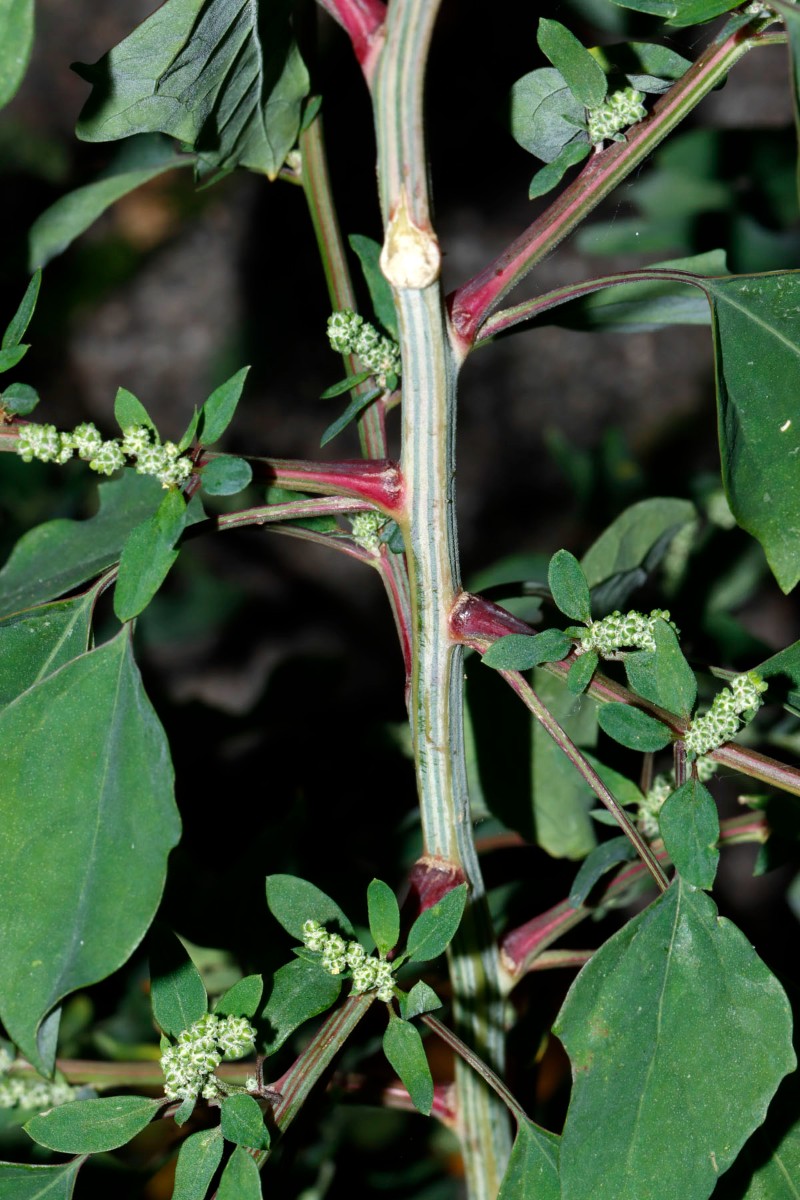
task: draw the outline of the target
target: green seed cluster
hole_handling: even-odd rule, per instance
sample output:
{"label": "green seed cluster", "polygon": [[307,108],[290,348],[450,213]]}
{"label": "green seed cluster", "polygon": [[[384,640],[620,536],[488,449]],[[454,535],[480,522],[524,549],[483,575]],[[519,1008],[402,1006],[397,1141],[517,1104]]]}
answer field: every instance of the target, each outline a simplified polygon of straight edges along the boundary
{"label": "green seed cluster", "polygon": [[368,955],[360,943],[353,941],[347,942],[337,933],[330,933],[315,920],[309,919],[303,923],[303,942],[308,949],[321,954],[320,964],[332,975],[338,975],[349,969],[352,974],[352,993],[361,994],[375,989],[379,1000],[389,1003],[394,996],[394,983],[391,964],[384,960]]}
{"label": "green seed cluster", "polygon": [[588,126],[589,138],[593,145],[600,145],[604,140],[609,139],[622,130],[644,119],[647,112],[643,105],[644,94],[630,86],[614,93],[598,108],[588,110]]}
{"label": "green seed cluster", "polygon": [[104,440],[93,423],[82,423],[70,432],[59,432],[53,424],[41,425],[30,423],[21,426],[16,449],[23,461],[29,462],[35,459],[45,462],[66,463],[76,454],[96,472],[109,476],[119,469],[134,462],[137,473],[156,477],[165,488],[177,485],[191,475],[192,463],[189,457],[181,454],[175,443],[155,441],[153,431],[146,426],[134,425],[124,430],[122,439]]}
{"label": "green seed cluster", "polygon": [[14,1063],[13,1057],[4,1048],[0,1047],[0,1109],[18,1108],[44,1110],[64,1104],[76,1098],[78,1090],[63,1082],[46,1080],[36,1076],[8,1074]]}
{"label": "green seed cluster", "polygon": [[200,1095],[207,1100],[217,1099],[226,1094],[224,1087],[213,1073],[222,1061],[239,1059],[253,1051],[256,1031],[245,1017],[229,1016],[220,1018],[212,1014],[207,1014],[178,1035],[177,1043],[166,1048],[161,1057],[161,1066],[166,1078],[165,1093],[169,1099],[191,1099]]}
{"label": "green seed cluster", "polygon": [[699,756],[709,753],[735,736],[742,725],[751,720],[763,702],[762,695],[767,689],[768,684],[752,671],[732,678],[728,685],[715,697],[709,710],[695,718],[685,735],[685,743],[687,751]]}
{"label": "green seed cluster", "polygon": [[[636,819],[639,828],[643,835],[651,840],[659,835],[658,815],[666,800],[677,788],[674,771],[667,774],[661,773],[654,775],[650,788],[638,807]],[[717,764],[709,759],[700,757],[695,764],[696,773],[699,780],[704,783],[711,779],[717,769]]]}
{"label": "green seed cluster", "polygon": [[395,342],[380,333],[375,327],[351,310],[341,310],[333,313],[328,320],[327,331],[332,350],[342,354],[355,354],[376,376],[380,385],[386,387],[386,377],[390,375],[400,376],[401,372],[401,361],[399,348]]}
{"label": "green seed cluster", "polygon": [[580,644],[582,651],[596,650],[602,657],[613,654],[623,649],[655,650],[654,629],[657,620],[661,619],[669,623],[677,633],[677,628],[670,619],[669,610],[654,609],[647,616],[633,609],[625,614],[615,611],[599,621],[592,622],[580,636]]}
{"label": "green seed cluster", "polygon": [[361,547],[376,555],[380,550],[380,533],[386,523],[386,518],[378,512],[362,512],[354,515],[350,520],[353,540]]}

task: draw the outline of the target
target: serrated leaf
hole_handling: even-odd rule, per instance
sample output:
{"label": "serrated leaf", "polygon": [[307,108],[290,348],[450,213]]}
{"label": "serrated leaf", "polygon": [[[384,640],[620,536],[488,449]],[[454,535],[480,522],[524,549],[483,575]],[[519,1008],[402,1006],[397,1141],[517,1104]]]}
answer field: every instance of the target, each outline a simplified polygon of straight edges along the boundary
{"label": "serrated leaf", "polygon": [[548,163],[555,160],[565,145],[577,139],[582,140],[580,129],[586,118],[584,107],[572,94],[561,73],[553,68],[542,68],[526,74],[513,85],[511,93],[511,131],[514,138],[525,150]]}
{"label": "serrated leaf", "polygon": [[[14,316],[7,327],[2,339],[2,349],[7,350],[19,346],[31,320],[37,302],[41,281],[41,270],[36,270],[29,282],[22,300]],[[2,7],[0,7],[0,45],[2,45],[2,30],[3,20]]]}
{"label": "serrated leaf", "polygon": [[70,1154],[95,1153],[112,1150],[125,1144],[149,1124],[164,1102],[139,1096],[122,1096],[70,1102],[38,1115],[26,1123],[25,1129],[36,1142],[58,1152]]}
{"label": "serrated leaf", "polygon": [[91,590],[83,595],[35,608],[0,621],[0,707],[4,706],[32,686],[87,650],[94,606],[97,598],[97,590]]}
{"label": "serrated leaf", "polygon": [[201,445],[211,445],[220,439],[234,417],[250,367],[246,366],[242,368],[226,381],[214,390],[205,402],[201,411],[197,438]]}
{"label": "serrated leaf", "polygon": [[262,1200],[262,1195],[259,1171],[253,1158],[242,1148],[237,1146],[227,1163],[222,1175],[216,1195],[216,1200]]}
{"label": "serrated leaf", "polygon": [[599,663],[599,657],[596,651],[588,651],[577,658],[570,668],[567,677],[567,686],[572,695],[580,695],[586,690]]}
{"label": "serrated leaf", "polygon": [[154,514],[130,533],[123,547],[114,594],[114,611],[120,621],[129,621],[140,614],[160,588],[178,556],[179,551],[174,548],[186,525],[187,513],[186,502],[179,490],[174,488],[167,491]]}
{"label": "serrated leaf", "polygon": [[289,26],[290,5],[282,0],[260,7],[255,0],[168,0],[95,65],[74,67],[94,88],[77,124],[78,137],[88,141],[109,141],[144,132],[162,132],[194,148],[201,176],[243,166],[275,179],[298,136],[303,98],[308,94],[308,75]]}
{"label": "serrated leaf", "polygon": [[663,748],[669,744],[673,736],[671,730],[659,720],[640,710],[620,702],[613,702],[601,706],[598,712],[598,721],[601,728],[609,736],[627,748],[644,752],[654,752]]}
{"label": "serrated leaf", "polygon": [[561,1200],[561,1190],[559,1178],[559,1152],[560,1140],[557,1136],[542,1129],[529,1120],[520,1119],[510,1159],[496,1200]]}
{"label": "serrated leaf", "polygon": [[569,904],[576,909],[582,905],[594,886],[602,876],[619,864],[633,859],[636,855],[636,850],[627,837],[620,836],[601,843],[591,851],[581,866],[573,882],[569,897]]}
{"label": "serrated leaf", "polygon": [[71,1200],[79,1169],[86,1160],[84,1156],[66,1163],[55,1165],[40,1165],[0,1162],[0,1192],[5,1200]]}
{"label": "serrated leaf", "polygon": [[126,630],[110,642],[75,659],[22,694],[0,713],[0,825],[0,875],[4,882],[4,932],[0,971],[0,1014],[8,1032],[29,1060],[46,1074],[53,1063],[43,1061],[37,1042],[37,1029],[51,1009],[68,993],[105,977],[127,960],[149,925],[162,894],[168,851],[178,842],[180,824],[173,797],[173,775],[164,732],[143,690]]}
{"label": "serrated leaf", "polygon": [[239,980],[228,989],[219,999],[214,1008],[214,1014],[252,1017],[258,1009],[263,990],[263,978],[259,975],[249,975]]}
{"label": "serrated leaf", "polygon": [[349,938],[355,937],[353,928],[347,917],[332,899],[310,882],[288,874],[274,874],[266,878],[266,888],[267,904],[273,915],[286,931],[300,943],[303,939],[303,923],[309,919],[316,920],[331,932],[337,931]]}
{"label": "serrated leaf", "polygon": [[397,318],[391,288],[381,270],[379,262],[382,247],[377,241],[363,235],[353,234],[348,237],[349,246],[357,254],[370,295],[375,316],[384,329],[394,340],[398,342]]}
{"label": "serrated leaf", "polygon": [[574,34],[558,21],[541,18],[538,25],[537,40],[539,47],[551,63],[562,75],[573,96],[586,108],[596,108],[603,104],[606,97],[608,86],[605,74],[601,66]]}
{"label": "serrated leaf", "polygon": [[219,1127],[191,1134],[181,1145],[177,1161],[172,1200],[204,1200],[211,1181],[221,1160],[223,1149],[223,1139]]}
{"label": "serrated leaf", "polygon": [[0,396],[0,406],[5,409],[7,413],[19,416],[28,416],[33,411],[40,401],[38,393],[34,387],[20,382],[10,383]]}
{"label": "serrated leaf", "polygon": [[668,797],[658,814],[659,830],[668,854],[680,875],[688,884],[701,889],[710,889],[713,885],[719,860],[718,842],[720,829],[717,808],[712,795],[699,780],[689,779]]}
{"label": "serrated leaf", "polygon": [[720,915],[709,897],[678,880],[657,900],[606,942],[586,965],[571,988],[554,1028],[567,1050],[573,1069],[573,1091],[561,1144],[560,1165],[563,1200],[676,1200],[706,1200],[720,1175],[731,1165],[749,1134],[763,1121],[767,1106],[782,1077],[796,1066],[791,1044],[791,1012],[785,993],[738,929]]}
{"label": "serrated leaf", "polygon": [[144,406],[133,393],[123,387],[119,387],[114,401],[114,416],[120,428],[124,433],[130,426],[143,426],[153,431],[158,436],[156,428],[153,422]]}
{"label": "serrated leaf", "polygon": [[253,1097],[244,1093],[238,1093],[223,1100],[221,1108],[221,1130],[225,1139],[238,1145],[253,1149],[269,1150],[270,1138],[260,1107]]}
{"label": "serrated leaf", "polygon": [[506,635],[495,641],[482,657],[483,664],[496,669],[524,671],[546,662],[561,661],[573,648],[573,640],[560,630],[550,629],[535,635],[517,634]]}
{"label": "serrated leaf", "polygon": [[654,623],[653,634],[656,645],[655,651],[641,651],[625,655],[625,669],[629,685],[639,695],[669,712],[686,717],[690,716],[697,694],[697,684],[695,676],[681,650],[675,630],[664,620],[659,617]]}
{"label": "serrated leaf", "polygon": [[367,896],[370,932],[380,954],[384,956],[397,945],[400,934],[400,912],[396,898],[391,888],[380,879],[373,879],[368,888]]}
{"label": "serrated leaf", "polygon": [[184,946],[175,934],[165,929],[156,928],[150,940],[150,975],[151,983],[150,996],[154,1020],[164,1033],[175,1039],[208,1012],[208,997],[200,974]]}
{"label": "serrated leaf", "polygon": [[381,395],[381,389],[377,388],[366,392],[362,395],[356,395],[341,415],[327,427],[320,440],[320,448],[324,447],[357,418],[364,409]]}
{"label": "serrated leaf", "polygon": [[562,549],[556,552],[551,558],[548,569],[548,583],[554,602],[560,611],[572,619],[589,624],[591,620],[591,608],[589,588],[583,569],[577,559],[568,551]]}
{"label": "serrated leaf", "polygon": [[422,980],[416,982],[406,996],[401,996],[400,1003],[401,1015],[404,1020],[409,1021],[415,1017],[442,1007],[442,1002],[431,987]]}
{"label": "serrated leaf", "polygon": [[591,150],[589,140],[574,140],[564,145],[554,159],[536,172],[532,178],[528,191],[528,198],[533,199],[544,195],[557,185],[569,169],[586,158]]}
{"label": "serrated leaf", "polygon": [[278,1050],[293,1032],[308,1020],[329,1009],[338,1000],[342,981],[321,968],[317,963],[298,959],[280,968],[273,976],[272,987],[268,1000],[261,1014],[262,1021],[268,1027],[264,1039],[264,1052],[269,1055]]}
{"label": "serrated leaf", "polygon": [[431,960],[444,952],[459,927],[466,903],[466,884],[460,884],[447,893],[435,904],[421,913],[415,921],[409,933],[407,944],[407,952],[410,960],[419,962]]}
{"label": "serrated leaf", "polygon": [[34,34],[34,0],[0,0],[0,107],[6,105],[16,93],[24,77],[30,58]]}
{"label": "serrated leaf", "polygon": [[430,1115],[433,1102],[434,1090],[433,1081],[421,1037],[418,1031],[414,1026],[392,1014],[383,1039],[383,1052],[408,1092],[414,1106],[425,1115]]}
{"label": "serrated leaf", "polygon": [[242,491],[252,481],[252,468],[243,458],[227,455],[220,455],[209,462],[200,472],[202,490],[209,495],[233,495]]}

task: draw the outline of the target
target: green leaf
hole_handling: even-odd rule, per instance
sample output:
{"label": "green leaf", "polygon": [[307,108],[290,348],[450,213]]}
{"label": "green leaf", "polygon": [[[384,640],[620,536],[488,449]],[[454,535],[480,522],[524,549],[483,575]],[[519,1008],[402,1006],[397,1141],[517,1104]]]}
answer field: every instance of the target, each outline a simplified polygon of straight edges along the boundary
{"label": "green leaf", "polygon": [[201,445],[211,445],[220,439],[234,417],[250,367],[246,366],[242,368],[226,381],[214,390],[204,404],[200,416],[198,439]]}
{"label": "green leaf", "polygon": [[574,643],[568,635],[557,629],[549,629],[535,635],[517,634],[506,635],[495,641],[481,658],[484,664],[499,670],[510,670],[523,671],[546,662],[562,660],[572,649]]}
{"label": "green leaf", "polygon": [[268,1026],[263,1049],[266,1054],[273,1054],[297,1028],[313,1017],[328,1010],[338,999],[341,988],[341,978],[330,974],[317,964],[298,959],[280,968],[273,976],[272,989],[261,1015],[262,1022]]}
{"label": "green leaf", "polygon": [[360,395],[356,395],[340,417],[330,424],[324,432],[320,441],[320,447],[324,447],[357,418],[364,409],[381,395],[381,389],[377,388]]}
{"label": "green leaf", "polygon": [[208,1130],[202,1130],[192,1134],[181,1144],[177,1162],[172,1200],[204,1200],[211,1181],[221,1160],[223,1149],[223,1140],[219,1126]]}
{"label": "green leaf", "polygon": [[[573,984],[554,1028],[571,1060],[574,1084],[561,1144],[560,1164],[563,1200],[676,1200],[706,1200],[720,1175],[731,1165],[749,1134],[763,1121],[767,1106],[782,1077],[796,1066],[791,1044],[791,1012],[785,993],[737,928],[719,915],[709,896],[677,880],[661,897],[614,935],[594,955]],[[734,1014],[734,1020],[720,1020],[722,1012]]]}
{"label": "green leaf", "polygon": [[[628,778],[599,760],[592,754],[585,750],[583,754],[620,804],[624,806],[641,804],[644,800],[643,794],[639,787]],[[616,820],[608,813],[610,823],[616,826]]]}
{"label": "green leaf", "polygon": [[605,733],[624,746],[643,752],[654,752],[663,748],[669,744],[673,736],[671,730],[659,720],[640,710],[620,702],[614,702],[601,706],[598,713],[598,723]]}
{"label": "green leaf", "polygon": [[173,775],[164,732],[143,690],[126,630],[109,642],[67,664],[21,695],[0,713],[0,826],[0,873],[4,890],[4,934],[0,970],[0,1014],[9,1034],[34,1066],[47,1073],[52,1063],[43,1061],[35,1034],[47,1013],[68,993],[105,977],[126,962],[148,928],[161,897],[169,851],[178,841],[180,824],[173,797]]}
{"label": "green leaf", "polygon": [[115,398],[114,409],[115,418],[120,428],[124,433],[130,426],[145,426],[158,436],[157,429],[144,406],[135,395],[123,387],[119,387]]}
{"label": "green leaf", "polygon": [[677,0],[612,0],[612,2],[622,7],[666,18],[674,16],[677,10]]}
{"label": "green leaf", "polygon": [[77,238],[83,233],[114,203],[143,185],[173,169],[191,165],[192,158],[177,156],[173,150],[165,147],[161,161],[133,168],[129,166],[75,190],[60,198],[33,222],[28,235],[28,261],[31,268],[42,267],[65,250]]}
{"label": "green leaf", "polygon": [[178,556],[178,551],[173,548],[181,535],[186,524],[187,508],[183,495],[178,489],[172,488],[167,491],[155,513],[130,533],[123,547],[114,594],[114,611],[120,621],[126,622],[139,615],[148,605],[162,585]]}
{"label": "green leaf", "polygon": [[401,997],[400,1001],[401,1015],[404,1020],[409,1021],[415,1017],[442,1007],[442,1002],[431,987],[422,980],[415,983],[407,995]]}
{"label": "green leaf", "polygon": [[629,42],[592,48],[592,53],[607,74],[622,75],[631,86],[646,93],[660,94],[667,90],[673,82],[681,78],[692,65],[690,61],[663,44],[644,42]]}
{"label": "green leaf", "polygon": [[754,669],[764,679],[770,679],[774,680],[783,677],[791,685],[786,702],[796,708],[800,708],[800,640],[769,658]]}
{"label": "green leaf", "polygon": [[259,1171],[253,1158],[243,1149],[237,1146],[225,1167],[216,1196],[216,1200],[261,1200],[262,1196]]}
{"label": "green leaf", "polygon": [[8,371],[14,368],[22,359],[30,348],[29,344],[23,344],[25,343],[0,350],[0,373]]}
{"label": "green leaf", "polygon": [[238,1093],[223,1100],[221,1108],[221,1130],[225,1139],[238,1145],[254,1149],[267,1150],[270,1145],[270,1136],[259,1105],[253,1097],[244,1093]]}
{"label": "green leaf", "polygon": [[430,1115],[434,1094],[433,1081],[421,1037],[418,1031],[414,1026],[392,1014],[383,1038],[383,1049],[385,1056],[407,1090],[414,1106],[425,1115]]}
{"label": "green leaf", "polygon": [[525,150],[548,163],[556,159],[565,145],[575,140],[586,141],[586,136],[580,129],[586,118],[584,106],[574,97],[560,72],[552,68],[541,68],[525,75],[513,85],[511,93],[511,131],[514,138]]}
{"label": "green leaf", "polygon": [[354,930],[347,917],[332,899],[310,882],[288,874],[274,874],[266,878],[266,888],[267,904],[273,915],[286,931],[300,943],[303,939],[303,925],[306,920],[312,919],[329,928],[329,932],[337,931],[348,938],[355,938]]}
{"label": "green leaf", "polygon": [[701,281],[711,303],[716,364],[718,421],[723,480],[730,507],[739,524],[760,542],[782,591],[789,592],[800,579],[800,534],[795,491],[800,459],[800,415],[797,410],[797,396],[800,385],[800,339],[795,310],[800,303],[800,272],[778,272],[766,275],[739,276]]}
{"label": "green leaf", "polygon": [[138,133],[161,131],[196,150],[200,176],[241,166],[275,178],[295,143],[300,125],[302,102],[308,91],[308,74],[290,31],[289,20],[290,4],[282,0],[260,7],[255,0],[168,0],[95,65],[74,67],[94,88],[77,124],[77,136],[88,141],[110,141]]}
{"label": "green leaf", "polygon": [[150,952],[151,1003],[154,1019],[164,1034],[174,1038],[204,1016],[208,1010],[208,997],[200,974],[182,943],[173,932],[157,928],[151,937]]}
{"label": "green leaf", "polygon": [[0,573],[0,616],[5,616],[53,598],[92,578],[117,560],[122,546],[131,530],[154,512],[163,496],[163,489],[155,479],[138,475],[132,470],[125,470],[118,479],[98,485],[99,511],[94,517],[81,521],[57,519],[36,527],[20,539]]}
{"label": "green leaf", "polygon": [[667,23],[673,27],[685,27],[707,22],[738,7],[737,0],[676,0],[675,5],[676,13]]}
{"label": "green leaf", "polygon": [[197,1097],[193,1096],[189,1096],[183,1100],[173,1115],[173,1119],[176,1125],[180,1127],[187,1123],[193,1114],[197,1104]]}
{"label": "green leaf", "polygon": [[215,1014],[252,1017],[255,1013],[261,1000],[263,989],[263,979],[261,975],[250,975],[244,977],[231,986],[219,999],[214,1008]]}
{"label": "green leaf", "polygon": [[770,1106],[765,1123],[757,1129],[745,1146],[731,1170],[727,1172],[713,1194],[713,1200],[797,1200],[800,1175],[800,1122],[797,1117],[800,1109],[796,1074],[785,1080]]}
{"label": "green leaf", "polygon": [[0,406],[5,409],[7,413],[19,416],[28,416],[40,402],[40,398],[35,388],[26,384],[17,382],[9,385],[0,396]]}
{"label": "green leaf", "polygon": [[185,452],[194,443],[200,423],[201,411],[195,405],[193,415],[185,432],[178,443],[178,448],[181,453]]}
{"label": "green leaf", "polygon": [[596,651],[589,651],[579,656],[570,668],[567,677],[567,687],[572,694],[579,695],[583,693],[589,685],[599,662],[599,657]]}
{"label": "green leaf", "polygon": [[701,889],[710,889],[713,885],[719,860],[717,844],[719,837],[719,821],[716,804],[709,790],[698,780],[690,779],[668,797],[658,815],[659,829],[669,857],[686,883]]}
{"label": "green leaf", "polygon": [[37,1165],[0,1162],[0,1191],[5,1200],[71,1200],[73,1193],[78,1171],[86,1159],[81,1157],[66,1163],[55,1165]]}
{"label": "green leaf", "polygon": [[459,927],[467,899],[466,884],[460,884],[444,895],[437,903],[423,911],[414,922],[408,936],[407,951],[410,960],[419,962],[433,960],[446,949]]}
{"label": "green leaf", "polygon": [[232,495],[242,491],[252,481],[252,468],[244,459],[234,456],[222,455],[211,460],[200,472],[202,490],[209,495]]}
{"label": "green leaf", "polygon": [[576,909],[583,904],[594,886],[603,875],[621,863],[632,860],[636,855],[635,849],[627,837],[620,836],[601,843],[591,852],[582,864],[573,882],[569,897],[569,904]]}
{"label": "green leaf", "polygon": [[537,40],[539,47],[551,63],[561,74],[574,97],[586,108],[598,108],[606,98],[608,86],[605,73],[595,58],[569,30],[557,21],[543,18],[539,21]]}
{"label": "green leaf", "polygon": [[373,879],[369,886],[367,895],[370,931],[379,953],[384,956],[397,945],[400,934],[400,914],[397,900],[391,888],[379,879]]}
{"label": "green leaf", "polygon": [[591,620],[591,609],[589,587],[581,565],[571,553],[563,549],[556,552],[551,558],[548,570],[548,583],[554,602],[560,611],[572,619],[588,624]]}
{"label": "green leaf", "polygon": [[594,609],[606,611],[622,606],[632,591],[643,584],[666,552],[672,540],[681,528],[697,519],[697,510],[689,500],[657,497],[641,501],[624,510],[598,538],[582,558],[581,563],[590,588],[598,590],[593,597]]}
{"label": "green leaf", "polygon": [[[31,320],[37,302],[41,281],[41,270],[36,270],[31,279],[17,311],[6,329],[2,339],[2,349],[6,350],[19,346]],[[2,15],[0,11],[0,27],[2,24]],[[0,40],[3,35],[0,31]]]}
{"label": "green leaf", "polygon": [[[574,765],[536,718],[531,715],[533,840],[553,857],[582,858],[595,846],[595,831],[588,813],[595,800],[593,793]],[[537,669],[534,673],[533,684],[536,693],[574,743],[581,748],[595,744],[597,735],[597,704],[587,696],[577,702],[563,681]]]}
{"label": "green leaf", "polygon": [[58,1152],[70,1154],[95,1153],[112,1150],[125,1144],[149,1124],[164,1102],[139,1096],[115,1097],[74,1101],[54,1108],[33,1118],[25,1124],[25,1129],[36,1142]]}
{"label": "green leaf", "polygon": [[[793,3],[777,1],[775,9],[784,22],[789,45],[791,69],[793,103],[796,132],[800,138],[800,14]],[[798,187],[800,187],[800,161],[795,171]]]}
{"label": "green leaf", "polygon": [[320,399],[328,399],[335,398],[351,390],[371,377],[372,372],[368,370],[357,374],[349,376],[328,388],[320,395]]}
{"label": "green leaf", "polygon": [[34,35],[34,0],[0,0],[0,107],[4,106],[10,101],[17,91],[25,74],[30,58]]}
{"label": "green leaf", "polygon": [[561,1200],[561,1190],[559,1178],[559,1150],[560,1140],[557,1136],[542,1129],[531,1121],[519,1118],[517,1133],[509,1162],[496,1200]]}
{"label": "green leaf", "polygon": [[397,318],[391,288],[381,270],[379,261],[382,247],[377,241],[363,235],[351,234],[348,239],[351,249],[357,254],[370,295],[375,316],[384,329],[394,340],[398,342]]}
{"label": "green leaf", "polygon": [[659,618],[654,623],[653,634],[656,645],[655,651],[641,651],[625,655],[625,669],[629,685],[639,695],[669,712],[689,717],[697,696],[697,684],[695,676],[681,650],[676,632],[669,623]]}
{"label": "green leaf", "polygon": [[98,592],[94,589],[82,595],[39,607],[0,621],[0,707],[4,706],[28,689],[69,661],[84,653],[88,647],[94,606]]}
{"label": "green leaf", "polygon": [[563,146],[554,159],[535,173],[529,186],[528,198],[533,199],[544,195],[557,185],[569,169],[586,158],[591,150],[590,142],[586,139],[572,141]]}

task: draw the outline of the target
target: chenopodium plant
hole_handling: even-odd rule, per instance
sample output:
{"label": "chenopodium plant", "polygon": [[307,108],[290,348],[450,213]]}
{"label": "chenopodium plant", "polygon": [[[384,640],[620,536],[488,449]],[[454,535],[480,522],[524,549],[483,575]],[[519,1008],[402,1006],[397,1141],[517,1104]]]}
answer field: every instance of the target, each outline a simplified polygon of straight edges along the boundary
{"label": "chenopodium plant", "polygon": [[[433,1116],[457,1138],[469,1200],[691,1200],[795,1196],[800,1182],[800,1123],[793,1069],[791,1005],[780,982],[709,895],[726,845],[759,843],[758,870],[797,856],[796,827],[775,793],[800,796],[800,769],[754,748],[797,747],[800,642],[771,654],[709,601],[700,628],[694,567],[738,525],[757,541],[783,594],[800,580],[798,272],[727,273],[723,249],[553,289],[504,309],[505,295],[612,192],[749,53],[786,42],[797,74],[800,16],[790,0],[738,7],[727,0],[625,0],[647,25],[649,40],[588,47],[562,22],[541,18],[529,72],[511,88],[512,137],[539,161],[529,195],[562,189],[506,249],[446,297],[440,284],[441,250],[431,217],[423,87],[438,0],[320,0],[349,38],[375,118],[381,239],[350,237],[372,308],[361,311],[327,170],[320,101],[286,4],[168,0],[97,64],[77,68],[93,89],[76,131],[82,140],[124,144],[117,166],[41,214],[29,233],[31,280],[1,339],[0,372],[13,372],[25,355],[43,268],[115,201],[168,172],[192,172],[205,187],[238,168],[299,186],[310,211],[330,295],[329,343],[347,370],[322,396],[351,398],[320,438],[324,447],[354,424],[363,456],[311,461],[218,453],[245,387],[246,368],[213,390],[176,441],[163,436],[145,404],[122,386],[113,405],[119,431],[28,420],[40,400],[33,385],[13,381],[0,393],[0,450],[104,476],[97,515],[83,522],[56,520],[24,535],[0,572],[0,876],[3,880],[0,1018],[20,1057],[2,1061],[3,1087],[49,1107],[24,1126],[36,1145],[22,1161],[0,1163],[3,1196],[70,1195],[87,1159],[117,1150],[164,1116],[180,1127],[174,1194],[180,1200],[257,1198],[272,1148],[336,1060],[348,1095]],[[403,655],[421,854],[393,865],[408,881],[404,913],[389,886],[376,879],[367,888],[368,930],[358,934],[336,902],[314,884],[279,870],[304,851],[276,837],[266,886],[269,909],[295,942],[293,960],[215,990],[216,1003],[183,944],[151,925],[159,909],[181,931],[192,906],[185,879],[162,902],[169,855],[182,835],[167,738],[135,664],[135,630],[191,537],[255,525],[342,552],[377,572],[389,600]],[[462,587],[455,506],[455,421],[459,369],[480,345],[546,322],[627,332],[684,322],[712,326],[722,485],[689,498],[649,496],[623,509],[580,557],[561,548],[515,583],[502,563],[479,593]],[[573,1085],[566,1115],[552,1131],[532,1120],[507,1083],[506,1035],[536,969],[578,968],[553,1027],[571,1062]],[[147,939],[152,1016],[133,1055],[99,1028],[89,1046],[115,1061],[75,1059],[75,1007],[96,982],[120,973]],[[489,896],[473,816],[481,809],[493,819],[491,847],[527,842],[559,859],[583,860],[562,900],[512,865]],[[472,703],[496,683],[529,712],[525,802],[486,784],[485,754],[506,755],[503,702]],[[19,87],[34,37],[31,0],[0,12],[0,102]],[[752,779],[769,794],[745,795],[746,814],[721,818],[710,786],[720,768]],[[614,908],[620,922],[599,946],[551,948],[565,932]],[[453,1079],[431,1069],[419,1025],[455,1052]],[[347,829],[325,853],[345,883],[358,874]],[[256,920],[231,886],[219,899],[237,932]],[[697,664],[697,648],[713,636],[737,670]],[[672,29],[690,26],[694,62],[672,50]],[[381,1046],[396,1083],[365,1036],[382,1011]],[[532,1065],[545,1031],[519,1026]],[[752,556],[722,580],[739,596]],[[619,27],[617,7],[595,0],[590,13]],[[374,819],[383,846],[392,817],[379,801]],[[223,811],[212,824],[224,855],[229,831]],[[113,610],[94,620],[100,595],[113,586]],[[126,1094],[75,1096],[76,1085]],[[298,359],[313,335],[303,324]],[[400,461],[389,454],[399,424]],[[273,939],[268,962],[284,957]]]}

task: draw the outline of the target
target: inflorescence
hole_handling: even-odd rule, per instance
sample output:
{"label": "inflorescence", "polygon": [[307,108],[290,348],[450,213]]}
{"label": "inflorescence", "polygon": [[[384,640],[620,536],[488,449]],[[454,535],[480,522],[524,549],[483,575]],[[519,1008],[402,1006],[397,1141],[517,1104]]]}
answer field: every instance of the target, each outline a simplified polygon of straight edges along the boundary
{"label": "inflorescence", "polygon": [[613,93],[600,107],[588,110],[588,132],[591,143],[596,146],[601,145],[604,140],[613,138],[624,129],[644,119],[647,114],[643,104],[645,95],[631,86]]}
{"label": "inflorescence", "polygon": [[357,545],[375,554],[379,552],[381,543],[380,534],[387,522],[387,518],[374,510],[355,514],[350,520],[352,536]]}
{"label": "inflorescence", "polygon": [[242,1058],[254,1050],[255,1030],[246,1017],[236,1016],[219,1017],[213,1014],[207,1014],[178,1035],[177,1043],[166,1048],[161,1057],[161,1066],[166,1078],[165,1093],[169,1099],[193,1099],[201,1095],[205,1100],[215,1100],[227,1094],[226,1086],[213,1073],[223,1060],[229,1061]]}
{"label": "inflorescence", "polygon": [[366,367],[374,373],[380,386],[385,389],[388,377],[401,375],[401,360],[399,347],[394,341],[383,335],[361,316],[349,309],[335,312],[328,319],[327,331],[332,350],[342,354],[353,354],[360,358]]}
{"label": "inflorescence", "polygon": [[18,1108],[44,1110],[70,1102],[76,1098],[78,1090],[61,1081],[50,1081],[30,1074],[18,1075],[9,1074],[15,1061],[10,1053],[0,1046],[0,1109]]}
{"label": "inflorescence", "polygon": [[677,627],[670,619],[669,610],[654,609],[647,616],[633,609],[625,614],[615,611],[602,619],[592,622],[579,636],[581,652],[593,650],[602,656],[610,656],[625,648],[651,651],[656,649],[654,634],[655,623],[659,619],[666,621],[678,633]]}
{"label": "inflorescence", "polygon": [[362,945],[355,941],[346,942],[339,934],[329,932],[317,921],[310,919],[303,923],[303,943],[309,950],[321,953],[320,965],[332,975],[339,975],[348,969],[352,972],[352,994],[362,994],[375,989],[379,1000],[389,1003],[394,996],[394,983],[391,964],[384,960],[368,955]]}
{"label": "inflorescence", "polygon": [[709,753],[735,736],[741,727],[752,719],[763,702],[762,695],[769,685],[755,672],[751,671],[732,678],[727,686],[715,697],[709,710],[703,714],[696,716],[685,735],[685,743],[687,751],[699,756]]}
{"label": "inflorescence", "polygon": [[104,440],[93,423],[82,423],[70,432],[59,432],[53,424],[41,425],[30,423],[20,426],[16,451],[26,463],[36,459],[43,462],[67,463],[75,454],[87,463],[92,470],[108,476],[134,461],[137,474],[154,476],[166,488],[176,485],[188,478],[192,471],[192,461],[172,442],[160,443],[152,429],[143,425],[132,425],[124,430],[122,439]]}

